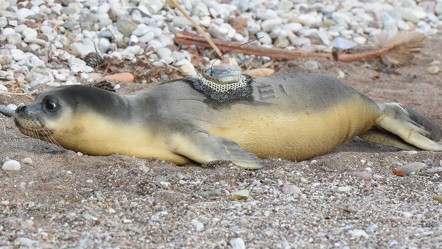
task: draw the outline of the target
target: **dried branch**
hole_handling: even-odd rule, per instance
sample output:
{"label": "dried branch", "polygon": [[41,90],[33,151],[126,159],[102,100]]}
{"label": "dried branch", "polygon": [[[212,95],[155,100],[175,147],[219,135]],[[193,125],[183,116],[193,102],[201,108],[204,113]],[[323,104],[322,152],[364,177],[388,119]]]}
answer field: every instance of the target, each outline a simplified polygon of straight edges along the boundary
{"label": "dried branch", "polygon": [[[378,48],[364,52],[349,54],[327,53],[309,52],[293,50],[289,50],[274,48],[268,48],[251,45],[243,45],[237,42],[223,41],[214,39],[213,42],[224,52],[234,49],[233,52],[251,55],[264,56],[276,59],[288,59],[312,57],[318,57],[329,58],[327,59],[347,62],[372,59],[382,57],[385,64],[393,66],[407,63],[412,59],[414,54],[419,51],[422,46],[423,35],[416,33],[399,33],[387,39],[387,41]],[[194,45],[205,48],[210,48],[206,41],[200,36],[187,32],[181,32],[176,34],[175,41],[180,44],[190,45]],[[399,60],[394,61],[390,59],[387,64],[384,58],[389,58],[393,56],[397,56],[397,54],[408,54]]]}
{"label": "dried branch", "polygon": [[210,47],[214,49],[218,56],[221,58],[223,55],[220,50],[215,44],[211,37],[198,25],[182,7],[177,1],[178,0],[168,0],[169,4],[173,7],[177,8],[192,25],[204,38],[210,46]]}

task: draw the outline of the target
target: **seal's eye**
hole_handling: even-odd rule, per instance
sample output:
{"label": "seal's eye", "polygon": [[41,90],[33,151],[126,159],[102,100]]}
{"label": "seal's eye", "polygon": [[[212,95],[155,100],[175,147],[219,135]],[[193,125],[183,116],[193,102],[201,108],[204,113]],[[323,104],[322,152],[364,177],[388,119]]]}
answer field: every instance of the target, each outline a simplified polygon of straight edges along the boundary
{"label": "seal's eye", "polygon": [[44,105],[45,109],[51,112],[57,110],[59,106],[57,102],[55,100],[49,99],[47,100],[46,100]]}

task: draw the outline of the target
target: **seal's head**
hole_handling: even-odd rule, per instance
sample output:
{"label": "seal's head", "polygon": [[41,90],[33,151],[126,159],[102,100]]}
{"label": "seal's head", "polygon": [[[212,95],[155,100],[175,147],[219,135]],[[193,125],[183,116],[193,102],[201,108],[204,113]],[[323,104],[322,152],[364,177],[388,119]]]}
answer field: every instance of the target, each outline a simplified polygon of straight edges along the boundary
{"label": "seal's head", "polygon": [[113,104],[119,103],[120,98],[117,94],[111,93],[101,89],[85,86],[76,85],[74,86],[67,86],[57,87],[51,90],[43,92],[37,96],[35,100],[29,104],[19,106],[14,115],[14,121],[16,125],[23,134],[49,142],[54,143],[66,148],[72,148],[78,146],[72,140],[80,135],[85,126],[82,120],[85,115],[93,113],[95,116],[106,115],[107,112],[114,110]]}

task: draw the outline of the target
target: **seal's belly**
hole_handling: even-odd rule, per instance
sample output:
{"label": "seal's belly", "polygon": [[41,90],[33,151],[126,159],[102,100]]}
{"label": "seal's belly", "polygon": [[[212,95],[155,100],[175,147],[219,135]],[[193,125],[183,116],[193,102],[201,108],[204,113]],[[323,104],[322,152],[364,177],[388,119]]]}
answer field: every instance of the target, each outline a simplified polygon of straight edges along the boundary
{"label": "seal's belly", "polygon": [[220,136],[233,140],[242,147],[256,154],[260,157],[280,157],[295,160],[303,160],[329,152],[347,140],[365,132],[374,125],[375,113],[361,98],[354,98],[322,110],[316,110],[305,108],[301,111],[294,111],[288,107],[281,106],[279,110],[272,105],[266,106],[237,105],[223,113],[222,117],[218,117],[216,125],[206,125],[207,129],[211,135]]}
{"label": "seal's belly", "polygon": [[167,145],[166,136],[159,132],[151,130],[147,125],[126,123],[126,124],[114,122],[94,113],[83,113],[76,121],[76,126],[70,126],[66,124],[62,126],[67,128],[57,130],[53,137],[57,142],[65,148],[91,155],[100,155],[121,154],[134,156],[140,158],[159,158],[179,164],[184,164],[188,162],[188,159],[172,152]]}

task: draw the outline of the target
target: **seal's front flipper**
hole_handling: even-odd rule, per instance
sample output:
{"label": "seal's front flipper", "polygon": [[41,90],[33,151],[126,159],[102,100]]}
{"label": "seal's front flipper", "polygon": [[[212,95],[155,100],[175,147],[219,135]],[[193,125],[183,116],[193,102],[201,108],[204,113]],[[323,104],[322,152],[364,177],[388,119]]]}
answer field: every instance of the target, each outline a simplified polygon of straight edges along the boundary
{"label": "seal's front flipper", "polygon": [[202,132],[192,134],[176,134],[171,138],[170,149],[176,153],[199,163],[205,163],[217,160],[225,160],[230,161],[239,166],[248,169],[258,169],[264,167],[257,156],[241,147],[233,141],[220,137],[214,137]]}
{"label": "seal's front flipper", "polygon": [[390,133],[388,133],[381,131],[377,129],[372,129],[361,135],[359,135],[359,137],[367,141],[383,144],[389,146],[390,146],[403,150],[419,150],[416,147],[406,143],[399,137]]}
{"label": "seal's front flipper", "polygon": [[432,151],[442,151],[442,145],[437,143],[441,137],[442,131],[434,122],[408,107],[395,103],[383,103],[378,105],[383,110],[383,114],[376,119],[376,124],[380,129],[385,130],[394,134],[401,138],[405,142],[420,149]]}

